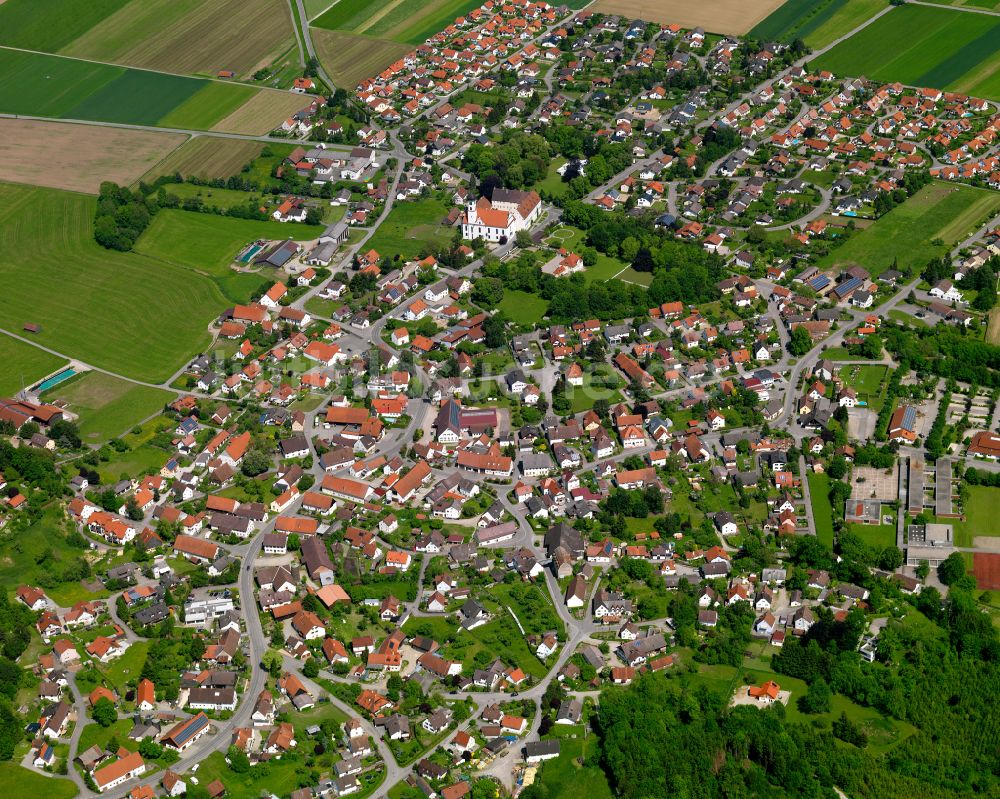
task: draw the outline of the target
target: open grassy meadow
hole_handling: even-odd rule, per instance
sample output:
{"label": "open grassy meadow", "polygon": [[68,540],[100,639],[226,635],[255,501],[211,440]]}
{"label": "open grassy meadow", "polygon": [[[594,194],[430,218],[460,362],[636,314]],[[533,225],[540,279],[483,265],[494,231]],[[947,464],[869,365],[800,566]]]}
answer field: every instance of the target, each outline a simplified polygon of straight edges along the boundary
{"label": "open grassy meadow", "polygon": [[74,357],[133,378],[156,381],[169,377],[184,361],[209,343],[207,325],[225,307],[226,299],[210,279],[187,268],[138,254],[105,250],[91,238],[96,199],[75,193],[0,184],[0,276],[6,289],[0,293],[0,327],[18,332],[27,321],[41,324],[38,342]]}
{"label": "open grassy meadow", "polygon": [[322,231],[320,227],[265,221],[247,220],[179,210],[167,210],[159,213],[137,243],[136,251],[152,258],[186,266],[212,276],[230,273],[228,267],[243,246],[257,239],[287,239],[308,240],[316,238]]}
{"label": "open grassy meadow", "polygon": [[[186,139],[182,134],[99,127],[60,122],[2,118],[0,122],[0,180],[96,194],[102,181],[110,180],[120,184],[129,184],[160,162]],[[72,151],[74,155],[73,169],[66,169],[65,154]]]}
{"label": "open grassy meadow", "polygon": [[762,40],[776,39],[787,43],[801,37],[813,49],[824,47],[854,29],[879,12],[888,8],[884,0],[785,0],[787,1],[752,29],[751,35]]}
{"label": "open grassy meadow", "polygon": [[907,4],[893,10],[811,63],[814,68],[831,70],[836,76],[861,75],[877,80],[902,82],[909,85],[933,87],[962,92],[988,99],[1000,99],[1000,16],[962,12],[943,7],[916,6]]}
{"label": "open grassy meadow", "polygon": [[[820,269],[859,264],[875,276],[889,268],[895,259],[901,267],[923,267],[928,260],[947,252],[949,248],[969,235],[1000,209],[1000,194],[983,189],[940,183],[932,183],[882,217],[874,224],[854,234],[842,245],[834,249],[817,263]],[[938,239],[942,244],[932,244]]]}
{"label": "open grassy meadow", "polygon": [[150,182],[162,175],[180,174],[184,177],[192,176],[209,179],[214,178],[226,178],[239,174],[244,166],[254,160],[263,150],[264,145],[260,142],[237,140],[208,136],[197,136],[186,141],[179,147],[172,151],[141,176],[143,180]]}
{"label": "open grassy meadow", "polygon": [[455,229],[446,227],[440,224],[451,208],[440,200],[429,198],[412,201],[399,202],[395,204],[385,221],[380,225],[368,243],[384,257],[393,257],[398,254],[407,260],[418,257],[426,244],[444,245],[451,241]]}
{"label": "open grassy meadow", "polygon": [[498,308],[510,321],[520,325],[531,326],[541,321],[548,307],[547,301],[538,295],[518,290],[506,290]]}
{"label": "open grassy meadow", "polygon": [[67,410],[79,416],[78,425],[84,443],[98,443],[122,434],[143,420],[162,410],[163,406],[175,398],[175,393],[139,385],[99,372],[88,372],[69,379],[45,393],[44,399],[48,401],[58,400],[66,404]]}
{"label": "open grassy meadow", "polygon": [[67,363],[65,360],[7,335],[0,335],[0,362],[4,363],[4,368],[0,373],[0,396],[12,396],[23,388],[27,388],[40,379],[58,370]]}
{"label": "open grassy meadow", "polygon": [[[552,799],[578,799],[583,796],[592,799],[610,799],[613,795],[606,776],[600,767],[593,765],[581,765],[592,761],[592,757],[599,749],[599,738],[593,734],[582,738],[574,739],[562,738],[560,746],[560,756],[554,759],[544,762],[535,778],[543,786],[544,794]],[[552,732],[558,731],[558,726]]]}
{"label": "open grassy meadow", "polygon": [[48,799],[71,799],[79,793],[77,786],[68,778],[54,778],[20,766],[12,762],[1,762],[0,767],[0,783],[3,787],[5,795],[13,797],[27,797],[44,795]]}
{"label": "open grassy meadow", "polygon": [[830,478],[824,474],[818,474],[810,472],[807,476],[810,494],[811,505],[816,529],[817,538],[823,543],[832,548],[834,536],[832,510],[828,497],[830,488]]}
{"label": "open grassy meadow", "polygon": [[234,132],[266,132],[282,121],[287,115],[305,104],[303,97],[282,92],[86,61],[55,55],[0,49],[0,112],[34,116],[114,122],[140,125],[207,129],[235,115],[245,106],[252,106],[253,124],[247,119]]}
{"label": "open grassy meadow", "polygon": [[249,76],[257,69],[267,65],[295,42],[288,3],[281,0],[133,0],[61,49],[65,54],[172,72],[215,76],[219,70],[232,70],[238,77]]}

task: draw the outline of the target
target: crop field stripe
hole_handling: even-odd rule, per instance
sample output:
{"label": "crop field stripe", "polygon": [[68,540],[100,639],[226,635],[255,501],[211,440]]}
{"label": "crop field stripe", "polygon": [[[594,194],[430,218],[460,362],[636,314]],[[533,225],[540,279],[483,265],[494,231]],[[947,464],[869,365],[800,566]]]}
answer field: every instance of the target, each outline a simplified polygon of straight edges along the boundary
{"label": "crop field stripe", "polygon": [[479,7],[482,3],[475,0],[447,0],[434,12],[423,15],[414,22],[407,21],[408,26],[402,30],[394,30],[392,38],[412,44],[421,44],[428,38],[442,30],[453,22],[455,18],[465,15]]}
{"label": "crop field stripe", "polygon": [[204,83],[196,79],[129,69],[113,82],[86,98],[77,106],[62,115],[67,118],[92,119],[103,121],[155,125],[174,108],[183,103],[200,89]]}
{"label": "crop field stripe", "polygon": [[311,25],[329,30],[340,30],[351,31],[356,30],[356,26],[362,24],[379,9],[380,4],[371,0],[339,0],[333,6],[312,21]]}
{"label": "crop field stripe", "polygon": [[0,7],[0,44],[54,52],[68,44],[133,0],[6,0]]}
{"label": "crop field stripe", "polygon": [[802,21],[825,5],[831,4],[837,0],[788,0],[759,23],[750,31],[750,35],[755,38],[764,40],[775,39],[783,40],[792,31],[800,25]]}
{"label": "crop field stripe", "polygon": [[929,85],[951,85],[996,53],[998,47],[997,38],[1000,34],[1000,20],[996,20],[983,33],[979,38],[965,44],[951,53],[949,57],[935,66],[918,79],[918,83]]}
{"label": "crop field stripe", "polygon": [[68,60],[46,55],[0,48],[0,111],[22,114],[57,117],[79,102],[79,98],[89,96],[124,74],[125,68]]}
{"label": "crop field stripe", "polygon": [[206,130],[248,102],[259,90],[255,88],[238,84],[226,84],[215,82],[205,82],[202,87],[184,102],[174,108],[159,120],[158,124],[165,127]]}
{"label": "crop field stripe", "polygon": [[265,145],[261,142],[245,141],[208,136],[197,136],[186,141],[168,154],[141,177],[143,181],[151,182],[160,175],[173,175],[178,172],[183,176],[194,176],[207,178],[228,177],[239,173],[244,165],[259,155]]}

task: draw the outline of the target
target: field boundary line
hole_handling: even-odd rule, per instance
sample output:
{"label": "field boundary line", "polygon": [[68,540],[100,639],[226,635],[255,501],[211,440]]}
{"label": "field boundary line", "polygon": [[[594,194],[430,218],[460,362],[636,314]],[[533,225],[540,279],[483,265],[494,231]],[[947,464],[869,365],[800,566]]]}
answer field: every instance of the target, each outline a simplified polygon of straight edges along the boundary
{"label": "field boundary line", "polygon": [[927,2],[922,2],[922,0],[907,0],[908,4],[936,8],[942,8],[959,11],[981,14],[991,16],[1000,16],[1000,12],[986,9],[969,6],[957,6],[951,5],[943,6],[939,4]]}

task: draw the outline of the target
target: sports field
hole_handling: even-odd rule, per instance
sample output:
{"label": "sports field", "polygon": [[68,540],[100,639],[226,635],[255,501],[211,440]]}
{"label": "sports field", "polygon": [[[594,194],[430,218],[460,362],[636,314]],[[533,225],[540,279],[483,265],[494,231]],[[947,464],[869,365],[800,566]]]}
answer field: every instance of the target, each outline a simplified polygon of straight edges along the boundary
{"label": "sports field", "polygon": [[660,0],[653,4],[645,0],[598,0],[587,10],[602,13],[624,15],[630,19],[639,18],[650,22],[675,23],[687,28],[702,27],[708,32],[732,34],[744,34],[781,5],[782,0],[703,0],[695,4],[687,0]]}
{"label": "sports field", "polygon": [[824,47],[857,27],[880,11],[888,10],[889,6],[884,0],[787,0],[782,5],[752,29],[749,34],[760,40],[776,40],[789,42],[801,37],[810,47],[816,49]]}
{"label": "sports field", "polygon": [[132,0],[62,48],[64,54],[178,73],[216,75],[222,69],[233,70],[238,77],[247,76],[270,62],[293,43],[294,36],[289,8],[285,0]]}
{"label": "sports field", "polygon": [[67,355],[133,378],[156,382],[166,379],[191,356],[209,344],[208,324],[226,306],[226,299],[211,279],[184,267],[133,253],[123,253],[102,249],[92,238],[96,198],[64,191],[0,184],[0,278],[5,288],[0,294],[0,327],[16,332],[28,321],[42,325],[37,341]]}
{"label": "sports field", "polygon": [[[947,252],[949,248],[972,233],[1000,209],[1000,194],[983,189],[943,183],[932,183],[865,229],[854,234],[843,244],[818,261],[817,266],[821,269],[859,264],[872,274],[877,275],[889,268],[896,258],[901,267],[921,268],[931,259]],[[932,244],[938,238],[944,244]]]}
{"label": "sports field", "polygon": [[243,166],[250,162],[260,154],[264,145],[259,142],[237,140],[208,136],[198,136],[185,142],[152,167],[141,178],[149,183],[158,176],[180,174],[185,177],[192,176],[203,178],[226,178],[240,173]]}
{"label": "sports field", "polygon": [[235,124],[232,132],[266,132],[281,122],[292,111],[301,108],[307,101],[300,95],[104,64],[93,63],[60,56],[0,49],[0,112],[49,117],[114,122],[152,126],[172,126],[193,129],[206,129],[240,112],[241,107],[253,107],[253,116]]}
{"label": "sports field", "polygon": [[410,45],[393,41],[320,28],[311,28],[311,34],[318,58],[329,73],[332,80],[339,85],[352,87],[365,78],[374,76],[412,49]]}
{"label": "sports field", "polygon": [[[0,372],[0,396],[12,396],[42,378],[58,370],[67,363],[65,360],[7,335],[0,335],[0,362],[5,366]],[[26,337],[32,335],[19,331],[11,331]]]}
{"label": "sports field", "polygon": [[[97,194],[100,182],[108,180],[123,184],[129,184],[159,162],[186,139],[180,134],[99,127],[69,123],[7,119],[0,119],[0,180]],[[71,168],[65,158],[70,151],[73,155]]]}
{"label": "sports field", "polygon": [[398,254],[408,260],[419,256],[425,245],[430,244],[443,246],[450,242],[455,230],[439,224],[449,212],[449,206],[434,198],[414,201],[399,202],[395,204],[386,220],[380,225],[366,246],[376,249],[382,256],[391,258]]}
{"label": "sports field", "polygon": [[277,222],[239,219],[179,210],[165,210],[160,212],[137,242],[136,251],[145,255],[189,267],[213,276],[218,276],[230,273],[228,267],[243,246],[261,238],[279,240],[290,238],[303,241],[318,238],[323,227]]}
{"label": "sports field", "polygon": [[811,63],[812,68],[827,69],[839,76],[863,76],[882,81],[897,81],[910,85],[946,89],[988,99],[1000,99],[1000,16],[958,11],[943,7],[908,5],[897,7]]}
{"label": "sports field", "polygon": [[121,435],[148,417],[161,411],[164,405],[176,397],[176,393],[138,385],[100,372],[87,372],[55,387],[44,395],[44,400],[65,402],[68,410],[80,417],[78,423],[82,439],[86,442],[95,443]]}

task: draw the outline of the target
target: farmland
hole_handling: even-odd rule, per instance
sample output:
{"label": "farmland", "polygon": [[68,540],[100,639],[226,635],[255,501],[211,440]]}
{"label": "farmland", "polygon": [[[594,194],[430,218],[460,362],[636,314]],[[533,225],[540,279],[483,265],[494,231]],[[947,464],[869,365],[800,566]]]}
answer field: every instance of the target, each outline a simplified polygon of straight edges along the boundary
{"label": "farmland", "polygon": [[[88,62],[57,56],[0,49],[0,111],[28,115],[125,123],[151,126],[177,124],[206,128],[240,112],[239,106],[253,106],[252,132],[269,130],[291,112],[306,103],[302,97],[283,92],[261,90],[186,77]],[[245,119],[235,132],[241,132],[252,121]]]}
{"label": "farmland", "polygon": [[292,23],[288,7],[282,0],[148,0],[124,3],[119,0],[104,0],[101,4],[122,6],[84,32],[63,43],[60,48],[38,47],[34,49],[56,49],[67,55],[178,73],[215,75],[221,69],[232,70],[238,76],[247,76],[276,57],[293,43]]}
{"label": "farmland", "polygon": [[67,362],[63,359],[6,335],[0,335],[0,361],[5,365],[0,375],[0,396],[11,396],[31,385],[39,379],[57,370]]}
{"label": "farmland", "polygon": [[[122,184],[130,183],[158,163],[185,139],[179,134],[87,126],[69,123],[23,120],[0,119],[0,180],[59,188],[96,194],[101,181],[110,180]],[[67,170],[63,159],[70,150],[74,155],[73,170]]]}
{"label": "farmland", "polygon": [[1000,17],[954,11],[947,8],[907,5],[893,10],[817,59],[813,67],[831,70],[835,75],[862,75],[880,81],[898,81],[911,85],[933,87],[963,92],[989,99],[1000,99]]}
{"label": "farmland", "polygon": [[160,411],[175,395],[170,392],[138,385],[100,372],[87,372],[62,383],[45,393],[44,399],[48,401],[58,400],[66,403],[67,410],[80,416],[79,425],[81,437],[85,442],[97,443],[122,434],[146,418]]}
{"label": "farmland", "polygon": [[398,254],[407,260],[418,257],[426,245],[445,245],[451,240],[454,231],[439,224],[449,212],[449,207],[440,201],[432,198],[410,202],[402,202],[395,205],[386,220],[380,225],[368,244],[384,256],[393,257]]}
{"label": "farmland", "polygon": [[[875,275],[885,271],[896,260],[901,267],[923,268],[927,261],[946,252],[948,247],[961,240],[1000,208],[1000,195],[986,190],[940,183],[933,183],[865,229],[852,235],[847,242],[835,249],[817,263],[820,269],[857,263]],[[943,244],[932,244],[940,238]]]}
{"label": "farmland", "polygon": [[294,224],[284,224],[277,222],[238,219],[178,210],[165,210],[158,214],[136,245],[137,251],[148,256],[192,268],[216,277],[228,273],[228,267],[241,247],[259,238],[308,240],[318,237],[323,228]]}
{"label": "farmland", "polygon": [[402,43],[419,44],[454,21],[456,17],[461,16],[482,5],[479,0],[396,0],[374,3],[369,0],[341,0],[311,22],[314,26],[328,30],[335,30],[380,37]]}
{"label": "farmland", "polygon": [[0,275],[6,290],[0,294],[0,327],[18,331],[26,321],[41,324],[38,342],[96,365],[135,378],[155,381],[168,378],[183,361],[208,343],[207,323],[224,307],[225,298],[211,280],[184,267],[135,254],[104,250],[92,239],[92,228],[96,199],[81,194],[0,184]]}
{"label": "farmland", "polygon": [[361,80],[377,73],[412,49],[409,45],[392,41],[319,28],[313,28],[311,32],[313,40],[319,59],[337,85],[354,86]]}
{"label": "farmland", "polygon": [[877,13],[890,8],[881,0],[789,0],[752,29],[751,35],[762,40],[776,39],[789,42],[801,37],[811,48],[821,48],[849,32]]}
{"label": "farmland", "polygon": [[69,43],[123,7],[129,4],[130,0],[6,0],[0,7],[0,44],[28,49],[55,51]]}
{"label": "farmland", "polygon": [[217,120],[209,129],[220,132],[262,135],[267,133],[287,118],[307,105],[309,100],[301,95],[288,92],[267,90],[258,92],[243,105]]}
{"label": "farmland", "polygon": [[208,179],[213,178],[226,178],[240,173],[242,167],[258,156],[265,146],[259,142],[235,140],[208,136],[198,136],[187,141],[149,169],[142,177],[145,181],[153,181],[157,176],[180,174],[185,177],[191,176]]}
{"label": "farmland", "polygon": [[638,17],[651,22],[676,23],[686,28],[701,27],[710,32],[733,34],[744,34],[781,5],[781,0],[718,0],[714,2],[691,3],[686,0],[665,0],[652,4],[644,0],[599,0],[587,9],[601,13],[624,15],[630,19]]}

